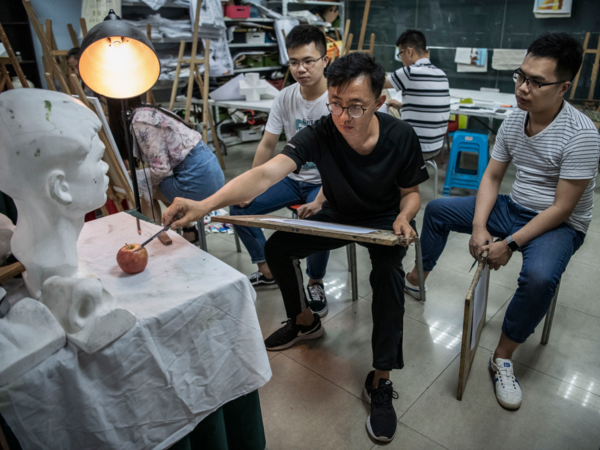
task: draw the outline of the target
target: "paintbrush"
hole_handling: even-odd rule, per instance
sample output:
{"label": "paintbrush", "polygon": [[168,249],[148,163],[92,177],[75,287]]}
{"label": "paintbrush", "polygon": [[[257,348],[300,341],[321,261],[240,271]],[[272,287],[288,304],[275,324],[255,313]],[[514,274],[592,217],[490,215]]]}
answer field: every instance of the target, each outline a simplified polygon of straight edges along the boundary
{"label": "paintbrush", "polygon": [[167,225],[157,233],[151,237],[143,243],[133,252],[135,252],[139,250],[149,243],[150,242],[166,231],[170,229],[170,225]]}

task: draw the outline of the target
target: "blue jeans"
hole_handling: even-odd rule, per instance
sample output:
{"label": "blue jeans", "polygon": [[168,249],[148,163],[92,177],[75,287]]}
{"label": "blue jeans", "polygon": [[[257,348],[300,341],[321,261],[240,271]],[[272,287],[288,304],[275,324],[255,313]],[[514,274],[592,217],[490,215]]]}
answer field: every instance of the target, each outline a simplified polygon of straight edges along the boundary
{"label": "blue jeans", "polygon": [[216,157],[203,141],[200,141],[190,152],[184,160],[173,169],[173,174],[167,177],[159,184],[159,188],[168,201],[173,202],[175,197],[179,197],[199,201],[203,200],[212,195],[224,186],[224,175]]}
{"label": "blue jeans", "polygon": [[[564,223],[556,228],[537,237],[522,247],[523,263],[518,282],[518,287],[507,309],[501,331],[513,342],[522,343],[529,337],[546,314],[559,282],[571,257],[583,243],[585,234]],[[475,207],[475,197],[440,199],[430,202],[426,208],[421,236],[424,271],[431,271],[444,249],[450,231],[471,234]],[[518,231],[538,214],[515,203],[507,195],[500,195],[488,219],[487,229],[492,236],[504,239]]]}
{"label": "blue jeans", "polygon": [[[319,185],[296,181],[286,177],[253,200],[247,207],[230,206],[230,215],[244,215],[267,214],[285,207],[314,201],[322,185]],[[243,227],[235,225],[234,227],[238,235],[251,256],[252,263],[256,264],[265,262],[264,248],[266,240],[262,229],[254,227]],[[322,251],[307,257],[307,275],[312,279],[318,280],[324,278],[329,257],[329,251]]]}

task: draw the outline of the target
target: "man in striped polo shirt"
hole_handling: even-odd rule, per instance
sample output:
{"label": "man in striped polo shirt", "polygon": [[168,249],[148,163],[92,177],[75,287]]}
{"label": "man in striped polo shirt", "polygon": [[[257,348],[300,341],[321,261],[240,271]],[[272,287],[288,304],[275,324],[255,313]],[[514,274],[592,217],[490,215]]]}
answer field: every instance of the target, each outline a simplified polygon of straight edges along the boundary
{"label": "man in striped polo shirt", "polygon": [[[578,40],[565,33],[549,33],[541,36],[532,43],[522,64],[513,74],[518,110],[506,119],[499,130],[491,159],[480,185],[477,197],[451,198],[435,200],[427,205],[421,237],[424,270],[427,277],[442,253],[450,231],[470,234],[469,251],[476,259],[485,251],[489,252],[488,263],[495,271],[506,264],[515,250],[523,253],[523,263],[518,282],[518,287],[506,311],[499,343],[488,363],[494,378],[497,401],[507,409],[520,408],[522,397],[521,388],[513,372],[512,353],[532,334],[547,312],[560,280],[571,257],[582,245],[592,216],[594,189],[600,155],[600,135],[589,118],[578,111],[563,99],[582,63],[584,50]],[[517,167],[517,174],[510,195],[498,195],[501,183],[511,161]],[[418,299],[417,274],[414,269],[407,277],[405,290]],[[494,243],[493,236],[503,239]]]}
{"label": "man in striped polo shirt", "polygon": [[384,88],[392,88],[402,92],[402,103],[392,100],[387,104],[401,110],[402,119],[413,127],[420,141],[424,159],[431,159],[441,150],[448,125],[450,110],[449,84],[445,72],[434,66],[427,57],[426,42],[425,36],[418,30],[408,30],[401,34],[396,43],[399,51],[399,55],[404,67],[391,74],[386,81]]}

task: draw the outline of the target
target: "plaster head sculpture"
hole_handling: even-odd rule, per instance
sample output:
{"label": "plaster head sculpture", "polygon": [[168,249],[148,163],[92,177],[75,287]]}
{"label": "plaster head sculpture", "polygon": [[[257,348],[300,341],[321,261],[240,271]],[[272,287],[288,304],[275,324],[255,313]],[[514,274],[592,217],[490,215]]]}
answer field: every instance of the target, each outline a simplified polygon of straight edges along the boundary
{"label": "plaster head sculpture", "polygon": [[[11,242],[12,253],[25,267],[24,280],[30,296],[45,303],[74,342],[88,352],[92,352],[121,335],[133,326],[135,318],[125,310],[115,310],[116,300],[102,288],[101,281],[86,268],[79,267],[77,253],[77,239],[83,227],[85,214],[104,205],[108,183],[108,165],[101,160],[105,148],[98,135],[102,125],[98,117],[78,100],[64,94],[46,90],[25,89],[8,91],[0,95],[0,190],[12,197],[18,209],[18,220]],[[116,311],[118,316],[109,330],[103,330],[108,313]],[[87,342],[95,337],[102,336],[94,342]]]}
{"label": "plaster head sculpture", "polygon": [[51,276],[73,276],[77,270],[76,241],[84,222],[84,214],[105,205],[108,182],[108,165],[101,160],[105,148],[97,135],[102,125],[97,116],[79,101],[62,93],[33,89],[8,91],[0,95],[0,190],[13,198],[17,207],[19,219],[11,244],[13,254],[27,269],[26,284],[31,296],[39,300],[43,282]]}
{"label": "plaster head sculpture", "polygon": [[11,254],[10,242],[15,228],[11,221],[6,215],[0,214],[0,265],[4,265]]}

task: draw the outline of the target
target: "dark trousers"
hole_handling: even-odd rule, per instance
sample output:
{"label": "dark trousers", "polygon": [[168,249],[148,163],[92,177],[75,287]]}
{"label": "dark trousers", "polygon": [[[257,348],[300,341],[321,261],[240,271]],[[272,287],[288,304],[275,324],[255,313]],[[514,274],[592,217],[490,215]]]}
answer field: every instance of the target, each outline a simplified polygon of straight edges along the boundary
{"label": "dark trousers", "polygon": [[[402,261],[407,251],[407,247],[395,246],[391,247],[372,244],[358,243],[368,249],[372,266],[370,281],[373,292],[372,310],[373,322],[372,342],[373,368],[380,370],[400,369],[404,366],[402,352],[404,304],[404,274]],[[323,237],[277,231],[266,243],[265,248],[266,261],[282,293],[288,318],[294,318],[309,306],[304,288],[303,277],[299,260],[316,252],[332,250],[347,245],[348,241]],[[395,213],[373,217],[355,218],[351,219],[343,217],[330,209],[323,209],[307,220],[344,224],[387,230],[393,230],[392,226],[397,217]],[[415,228],[414,221],[410,224]]]}

